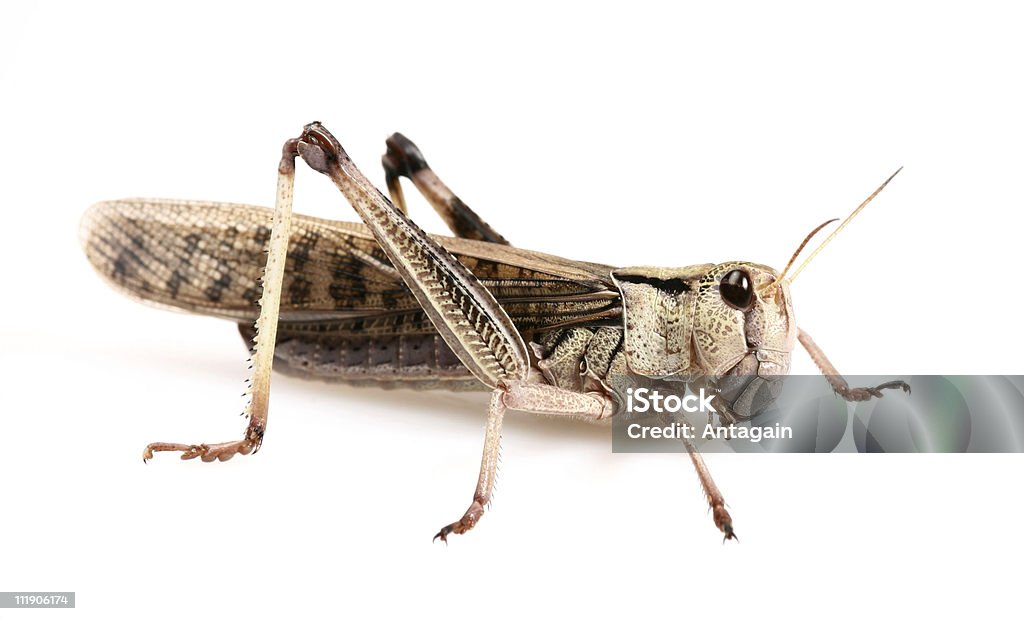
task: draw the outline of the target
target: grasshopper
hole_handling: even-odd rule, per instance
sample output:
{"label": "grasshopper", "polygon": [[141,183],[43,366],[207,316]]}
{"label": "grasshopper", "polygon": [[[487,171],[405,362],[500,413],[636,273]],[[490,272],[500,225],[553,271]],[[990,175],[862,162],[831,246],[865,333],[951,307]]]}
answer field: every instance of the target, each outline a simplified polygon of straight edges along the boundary
{"label": "grasshopper", "polygon": [[[275,210],[235,204],[137,199],[102,202],[90,207],[83,219],[81,240],[90,263],[117,289],[143,301],[234,321],[252,350],[247,427],[242,439],[214,444],[153,443],[144,448],[144,461],[161,451],[181,452],[181,459],[224,460],[258,451],[267,425],[271,368],[306,377],[350,383],[437,389],[482,389],[490,391],[481,466],[470,506],[458,520],[441,528],[434,540],[469,531],[480,520],[491,499],[506,409],[606,423],[620,410],[613,384],[617,378],[680,378],[715,385],[719,378],[742,375],[770,378],[787,375],[796,341],[802,344],[838,395],[853,402],[882,396],[882,389],[910,388],[898,380],[870,388],[850,387],[810,337],[796,326],[788,285],[809,262],[892,178],[881,185],[791,274],[786,275],[811,237],[832,220],[811,231],[781,273],[768,266],[740,261],[675,268],[615,268],[515,248],[455,195],[430,168],[417,146],[399,133],[390,137],[382,160],[390,201],[358,170],[336,138],[317,122],[282,147]],[[296,157],[331,179],[361,218],[363,225],[291,215]],[[455,237],[429,236],[407,216],[401,179],[409,179],[443,218]],[[737,537],[725,501],[693,443],[684,439],[717,527],[727,540]],[[741,416],[721,402],[720,417],[730,422]]]}

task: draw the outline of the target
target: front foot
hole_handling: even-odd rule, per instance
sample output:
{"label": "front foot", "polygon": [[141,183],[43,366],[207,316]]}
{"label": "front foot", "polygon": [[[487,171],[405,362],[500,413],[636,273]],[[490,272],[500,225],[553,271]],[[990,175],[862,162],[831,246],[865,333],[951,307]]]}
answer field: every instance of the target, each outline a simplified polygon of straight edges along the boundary
{"label": "front foot", "polygon": [[845,387],[835,391],[847,401],[866,401],[872,398],[879,398],[883,397],[882,390],[891,389],[900,389],[909,394],[911,390],[910,386],[904,381],[891,381],[879,385],[873,388],[866,387],[854,388]]}
{"label": "front foot", "polygon": [[200,458],[203,462],[222,461],[227,461],[237,454],[248,455],[254,451],[256,445],[251,439],[243,439],[238,441],[215,444],[200,444],[196,445],[169,443],[151,443],[145,448],[143,456],[144,463],[153,457],[155,452],[173,451],[182,452],[181,459],[186,460]]}
{"label": "front foot", "polygon": [[433,541],[440,539],[447,544],[447,536],[452,533],[457,534],[462,534],[473,528],[484,514],[484,505],[479,501],[475,499],[460,520],[444,527],[434,536]]}

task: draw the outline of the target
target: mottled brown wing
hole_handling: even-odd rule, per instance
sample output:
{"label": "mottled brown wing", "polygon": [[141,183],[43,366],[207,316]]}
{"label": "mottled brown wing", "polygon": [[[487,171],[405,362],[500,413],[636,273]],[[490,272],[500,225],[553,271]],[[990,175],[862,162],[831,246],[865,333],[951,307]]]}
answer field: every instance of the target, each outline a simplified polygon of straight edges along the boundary
{"label": "mottled brown wing", "polygon": [[[90,208],[82,220],[80,239],[94,268],[119,290],[148,303],[244,322],[255,321],[272,210],[245,205],[171,200],[133,199],[99,203]],[[328,332],[335,336],[433,334],[434,328],[365,226],[295,215],[293,223],[281,305],[280,336]],[[437,236],[444,245],[490,289],[520,330],[527,332],[571,325],[592,325],[615,320],[622,315],[619,294],[612,283],[609,266],[580,262],[491,243]]]}

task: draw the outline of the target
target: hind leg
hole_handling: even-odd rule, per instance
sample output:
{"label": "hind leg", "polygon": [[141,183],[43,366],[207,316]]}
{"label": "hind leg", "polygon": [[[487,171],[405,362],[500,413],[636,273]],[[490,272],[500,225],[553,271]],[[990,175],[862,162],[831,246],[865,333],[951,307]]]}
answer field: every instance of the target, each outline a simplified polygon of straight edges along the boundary
{"label": "hind leg", "polygon": [[414,143],[400,133],[396,133],[387,139],[387,151],[382,158],[387,187],[395,206],[407,213],[404,197],[400,183],[400,178],[405,177],[411,180],[416,187],[434,208],[457,237],[509,245],[508,241],[484,221],[444,184],[431,169]]}

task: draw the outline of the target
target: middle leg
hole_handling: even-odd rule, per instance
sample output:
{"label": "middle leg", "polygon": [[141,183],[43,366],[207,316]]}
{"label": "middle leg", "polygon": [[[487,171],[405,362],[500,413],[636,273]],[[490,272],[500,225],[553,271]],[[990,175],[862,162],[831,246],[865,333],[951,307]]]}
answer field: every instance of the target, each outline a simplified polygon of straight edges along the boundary
{"label": "middle leg", "polygon": [[510,409],[556,416],[567,416],[596,421],[608,418],[613,414],[615,405],[609,396],[598,393],[583,393],[562,389],[554,386],[520,381],[511,381],[492,392],[488,412],[483,453],[478,480],[470,506],[459,520],[445,526],[434,536],[434,540],[440,539],[447,543],[448,534],[462,534],[473,528],[483,515],[491,499],[500,451],[501,428],[505,410]]}

